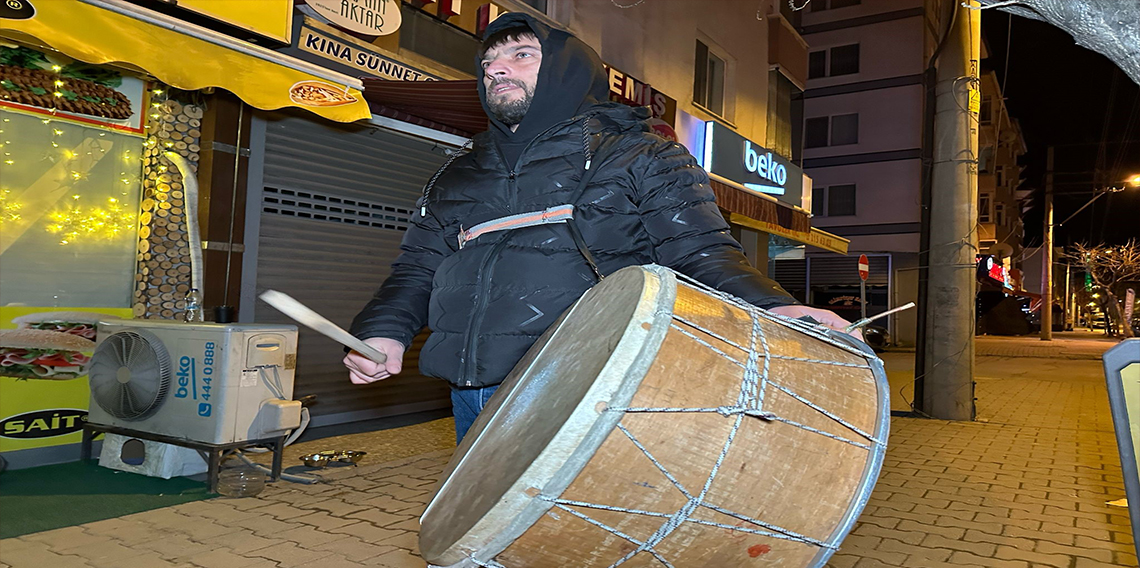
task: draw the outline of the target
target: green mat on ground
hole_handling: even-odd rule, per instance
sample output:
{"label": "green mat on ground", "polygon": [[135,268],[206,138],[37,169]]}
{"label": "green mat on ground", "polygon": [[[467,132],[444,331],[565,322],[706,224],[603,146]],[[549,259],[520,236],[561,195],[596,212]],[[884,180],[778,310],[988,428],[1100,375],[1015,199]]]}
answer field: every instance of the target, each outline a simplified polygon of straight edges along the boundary
{"label": "green mat on ground", "polygon": [[96,460],[0,472],[0,539],[82,524],[213,497],[202,482],[179,477],[168,480],[99,467]]}

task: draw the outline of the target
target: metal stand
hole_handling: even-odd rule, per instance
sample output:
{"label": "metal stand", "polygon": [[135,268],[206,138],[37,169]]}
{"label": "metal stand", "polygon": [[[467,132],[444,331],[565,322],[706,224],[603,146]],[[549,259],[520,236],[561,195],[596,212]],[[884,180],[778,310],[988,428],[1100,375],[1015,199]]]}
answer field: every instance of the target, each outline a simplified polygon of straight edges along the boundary
{"label": "metal stand", "polygon": [[91,459],[92,442],[99,433],[109,433],[175,445],[205,452],[207,453],[207,490],[212,493],[216,492],[221,457],[225,451],[255,446],[271,446],[273,454],[271,473],[271,481],[279,480],[282,470],[283,454],[286,436],[255,440],[249,440],[224,444],[211,444],[170,437],[162,435],[95,423],[86,423],[83,427],[81,450],[81,460],[86,461]]}

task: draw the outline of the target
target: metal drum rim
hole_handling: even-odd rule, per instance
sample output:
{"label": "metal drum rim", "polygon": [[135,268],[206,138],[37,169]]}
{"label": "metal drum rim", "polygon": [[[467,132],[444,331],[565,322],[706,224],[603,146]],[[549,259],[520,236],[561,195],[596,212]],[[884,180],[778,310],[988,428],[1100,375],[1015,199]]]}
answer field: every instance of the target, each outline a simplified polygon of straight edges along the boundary
{"label": "metal drum rim", "polygon": [[[626,367],[620,370],[621,376],[618,388],[608,400],[611,405],[624,406],[633,398],[653,361],[670,328],[673,304],[676,298],[677,280],[672,271],[656,265],[629,266],[619,271],[641,270],[644,283],[638,306],[614,352],[618,352],[622,344],[637,346],[636,353]],[[589,430],[569,454],[562,456],[550,456],[545,449],[523,473],[518,481],[504,492],[504,496],[524,484],[523,479],[542,468],[541,461],[561,461],[555,472],[545,478],[543,490],[560,495],[577,477],[620,421],[624,414],[600,412]],[[446,566],[457,568],[477,565],[491,561],[506,549],[552,507],[552,503],[531,497],[510,523],[492,532],[472,553]],[[441,553],[453,556],[463,548],[460,541],[453,542]],[[446,480],[429,504],[420,520],[423,525],[445,484]],[[594,412],[587,396],[579,406],[578,412]],[[631,332],[646,320],[652,321],[650,328],[644,332]],[[465,536],[478,532],[481,524],[490,522],[485,518],[470,529]],[[560,431],[546,447],[551,448],[565,432]],[[500,501],[490,511],[503,506]],[[423,541],[420,552],[426,552]],[[611,360],[607,361],[606,368],[610,367]],[[613,278],[617,273],[606,278]]]}
{"label": "metal drum rim", "polygon": [[829,330],[826,334],[834,341],[849,345],[865,353],[875,379],[879,411],[875,426],[874,439],[879,441],[873,447],[860,481],[858,490],[852,499],[846,512],[826,542],[831,546],[820,549],[810,563],[809,568],[822,568],[837,551],[838,546],[851,531],[870,498],[878,479],[885,456],[890,426],[890,405],[889,398],[890,388],[883,362],[867,344],[839,331]]}

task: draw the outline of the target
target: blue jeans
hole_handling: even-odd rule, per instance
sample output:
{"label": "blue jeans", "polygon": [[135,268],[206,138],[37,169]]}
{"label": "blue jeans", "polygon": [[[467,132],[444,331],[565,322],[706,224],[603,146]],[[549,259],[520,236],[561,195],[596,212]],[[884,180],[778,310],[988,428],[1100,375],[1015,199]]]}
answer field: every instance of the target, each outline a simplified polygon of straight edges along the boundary
{"label": "blue jeans", "polygon": [[457,444],[461,441],[474,422],[479,413],[485,406],[488,400],[497,389],[498,385],[484,387],[474,387],[462,388],[451,386],[451,398],[453,406]]}

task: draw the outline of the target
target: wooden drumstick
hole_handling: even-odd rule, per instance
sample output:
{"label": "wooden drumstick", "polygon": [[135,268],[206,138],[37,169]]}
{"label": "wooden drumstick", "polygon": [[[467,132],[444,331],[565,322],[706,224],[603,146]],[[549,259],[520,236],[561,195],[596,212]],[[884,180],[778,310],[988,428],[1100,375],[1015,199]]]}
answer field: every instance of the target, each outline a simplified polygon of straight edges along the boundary
{"label": "wooden drumstick", "polygon": [[915,302],[909,302],[909,303],[873,316],[862,319],[848,326],[843,330],[845,333],[849,333],[853,330],[864,327],[873,321],[889,315],[915,307]]}
{"label": "wooden drumstick", "polygon": [[296,321],[356,351],[371,360],[379,364],[385,364],[387,359],[386,355],[355,337],[345,330],[286,294],[273,290],[267,290],[259,296],[264,301]]}

